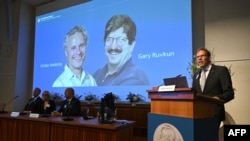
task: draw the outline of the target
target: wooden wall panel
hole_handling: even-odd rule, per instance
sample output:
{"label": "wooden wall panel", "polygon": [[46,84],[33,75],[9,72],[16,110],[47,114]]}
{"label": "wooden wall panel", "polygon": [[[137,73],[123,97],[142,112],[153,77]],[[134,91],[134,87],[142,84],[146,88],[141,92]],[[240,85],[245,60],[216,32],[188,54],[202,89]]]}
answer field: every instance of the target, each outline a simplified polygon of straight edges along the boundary
{"label": "wooden wall panel", "polygon": [[14,119],[1,118],[0,131],[0,141],[48,141],[50,137],[50,127],[49,123],[42,122],[28,121],[24,120]]}

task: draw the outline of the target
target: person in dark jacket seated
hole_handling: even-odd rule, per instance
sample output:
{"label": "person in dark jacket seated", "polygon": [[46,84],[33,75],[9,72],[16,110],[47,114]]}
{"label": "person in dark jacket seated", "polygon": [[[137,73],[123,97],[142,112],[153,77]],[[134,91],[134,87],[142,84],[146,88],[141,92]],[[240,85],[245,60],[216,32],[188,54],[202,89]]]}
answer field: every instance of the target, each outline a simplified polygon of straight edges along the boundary
{"label": "person in dark jacket seated", "polygon": [[29,99],[29,100],[25,106],[26,107],[22,110],[26,112],[37,113],[41,113],[42,111],[42,101],[43,101],[41,97],[39,96],[41,92],[41,89],[37,87],[33,90],[33,97]]}
{"label": "person in dark jacket seated", "polygon": [[66,98],[62,103],[59,110],[57,111],[52,112],[52,116],[61,116],[59,115],[66,116],[79,116],[83,115],[81,113],[81,105],[79,99],[75,98],[74,94],[75,96],[74,89],[72,88],[66,88],[64,94],[65,94],[65,98]]}
{"label": "person in dark jacket seated", "polygon": [[43,103],[42,107],[43,107],[41,114],[46,115],[50,115],[54,110],[55,112],[56,106],[56,105],[54,101],[50,98],[50,94],[49,91],[45,90],[47,91],[45,91],[42,93]]}

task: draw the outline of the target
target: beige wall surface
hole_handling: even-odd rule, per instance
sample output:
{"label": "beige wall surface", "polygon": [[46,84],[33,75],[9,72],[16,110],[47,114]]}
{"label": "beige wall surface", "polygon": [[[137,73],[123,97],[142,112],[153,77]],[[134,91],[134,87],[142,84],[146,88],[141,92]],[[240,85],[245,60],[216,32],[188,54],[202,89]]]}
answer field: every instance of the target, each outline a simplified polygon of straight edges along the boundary
{"label": "beige wall surface", "polygon": [[[6,1],[1,0],[0,3],[0,65],[0,103],[6,104],[5,111],[21,111],[27,101],[31,96],[31,90],[32,75],[33,45],[33,36],[34,26],[32,26],[33,22],[33,17],[32,7],[29,6],[23,3],[19,0],[13,1],[13,3],[9,6]],[[19,96],[15,100],[13,99],[15,96]],[[11,8],[8,10],[7,7]],[[6,12],[11,11],[10,13]]]}
{"label": "beige wall surface", "polygon": [[[16,64],[17,44],[17,33],[18,25],[17,18],[18,20],[17,14],[15,14],[19,9],[17,4],[13,5],[12,4],[12,9],[11,20],[7,18],[7,6],[5,2],[6,1],[0,1],[0,53],[0,103],[7,103],[6,108],[7,109],[12,109],[13,107],[13,103],[9,102],[14,96],[14,88],[16,73]],[[8,27],[8,25],[12,25]],[[10,21],[12,22],[7,22]]]}
{"label": "beige wall surface", "polygon": [[227,119],[226,123],[229,124],[235,123],[238,124],[250,124],[250,114],[249,109],[250,105],[249,101],[250,97],[249,93],[250,71],[250,8],[250,2],[246,0],[241,0],[237,1],[231,0],[224,0],[220,1],[214,0],[206,0],[205,3],[205,44],[208,49],[213,50],[215,56],[214,58],[215,64],[231,67],[233,86],[235,89],[235,99],[226,104],[225,105],[227,113]]}

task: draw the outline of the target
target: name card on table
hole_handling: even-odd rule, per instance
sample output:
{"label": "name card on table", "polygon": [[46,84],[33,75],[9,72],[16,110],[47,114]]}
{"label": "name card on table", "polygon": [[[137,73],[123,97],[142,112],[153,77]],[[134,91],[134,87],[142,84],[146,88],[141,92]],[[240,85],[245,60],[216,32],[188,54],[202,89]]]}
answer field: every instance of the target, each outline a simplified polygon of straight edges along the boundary
{"label": "name card on table", "polygon": [[18,117],[20,113],[18,112],[11,112],[10,116],[13,117]]}
{"label": "name card on table", "polygon": [[39,114],[34,113],[30,113],[29,117],[32,118],[38,118],[39,116]]}
{"label": "name card on table", "polygon": [[158,90],[159,92],[170,91],[174,91],[175,89],[175,85],[169,85],[165,86],[160,86]]}

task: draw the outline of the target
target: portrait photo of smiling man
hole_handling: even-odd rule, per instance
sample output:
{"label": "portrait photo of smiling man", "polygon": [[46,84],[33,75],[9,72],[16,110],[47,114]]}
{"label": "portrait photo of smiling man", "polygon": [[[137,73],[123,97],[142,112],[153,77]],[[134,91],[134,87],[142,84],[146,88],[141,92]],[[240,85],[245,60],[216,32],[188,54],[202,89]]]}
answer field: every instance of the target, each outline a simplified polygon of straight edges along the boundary
{"label": "portrait photo of smiling man", "polygon": [[137,66],[132,62],[132,53],[134,49],[136,43],[135,39],[136,35],[136,26],[133,20],[129,16],[125,15],[113,15],[108,21],[105,28],[104,41],[105,55],[107,59],[107,64],[103,68],[99,69],[95,72],[93,76],[96,81],[98,86],[104,86],[106,85],[111,86],[128,85],[126,86],[139,85],[148,85],[149,83],[148,78],[144,71]]}
{"label": "portrait photo of smiling man", "polygon": [[53,87],[71,87],[92,86],[96,86],[96,83],[93,77],[83,69],[83,65],[86,55],[86,50],[88,38],[87,32],[85,28],[81,26],[75,26],[66,34],[64,42],[64,49],[65,55],[67,59],[67,63],[64,68],[64,70],[57,79],[53,82]]}

